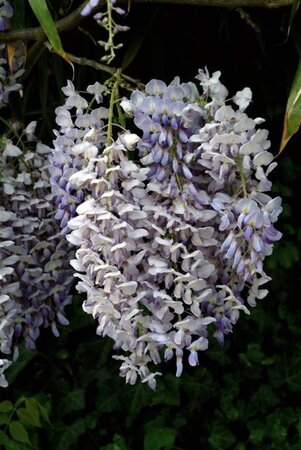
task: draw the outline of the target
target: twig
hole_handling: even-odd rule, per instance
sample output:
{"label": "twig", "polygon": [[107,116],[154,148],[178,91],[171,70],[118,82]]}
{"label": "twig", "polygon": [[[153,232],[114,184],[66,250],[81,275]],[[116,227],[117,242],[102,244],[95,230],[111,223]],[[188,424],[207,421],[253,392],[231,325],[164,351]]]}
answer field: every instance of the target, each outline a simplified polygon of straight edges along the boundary
{"label": "twig", "polygon": [[[234,9],[237,8],[253,7],[268,8],[279,8],[285,6],[293,5],[293,0],[132,0],[136,3],[149,3],[176,4],[217,7],[230,8]],[[30,40],[43,41],[46,37],[42,27],[31,28],[17,29],[0,32],[0,42],[6,42],[20,40]],[[87,17],[81,16],[81,11],[88,2],[88,0],[85,0],[77,9],[64,18],[56,22],[58,32],[63,32],[77,27]],[[100,9],[105,0],[101,0],[100,4],[95,7],[94,12]],[[128,0],[120,0],[124,2]]]}
{"label": "twig", "polygon": [[239,14],[242,20],[245,20],[248,25],[253,28],[256,33],[260,33],[260,27],[254,22],[249,14],[241,8],[238,8],[237,11]]}
{"label": "twig", "polygon": [[[42,41],[46,39],[46,36],[42,28],[43,27],[33,27],[35,28],[14,29],[5,31],[0,33],[0,41],[4,42],[20,40],[31,40]],[[81,15],[81,12],[89,0],[85,0],[79,7],[67,16],[60,20],[56,22],[56,25],[58,32],[63,32],[78,27],[82,21],[86,19],[86,17]],[[95,11],[101,7],[104,1],[102,0],[99,5],[95,8]]]}
{"label": "twig", "polygon": [[[85,65],[104,72],[114,75],[116,74],[118,70],[117,68],[108,66],[98,62],[94,60],[88,59],[84,57],[80,57],[73,55],[69,53],[66,53],[66,57],[72,62],[79,65]],[[127,75],[122,73],[121,75],[120,75],[122,79],[133,85],[134,84],[135,86],[142,87],[143,85],[144,84],[140,81]]]}

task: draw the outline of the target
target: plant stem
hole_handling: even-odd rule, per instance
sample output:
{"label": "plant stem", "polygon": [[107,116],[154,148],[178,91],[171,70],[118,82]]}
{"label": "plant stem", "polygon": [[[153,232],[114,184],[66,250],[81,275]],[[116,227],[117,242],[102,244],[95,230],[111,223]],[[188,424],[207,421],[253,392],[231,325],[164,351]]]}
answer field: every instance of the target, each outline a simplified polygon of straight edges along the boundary
{"label": "plant stem", "polygon": [[106,142],[106,146],[109,146],[111,143],[113,132],[113,118],[114,104],[116,99],[118,95],[118,87],[120,83],[121,75],[121,69],[117,69],[116,73],[114,74],[115,80],[114,84],[113,84],[111,92],[109,108],[108,125],[107,137]]}

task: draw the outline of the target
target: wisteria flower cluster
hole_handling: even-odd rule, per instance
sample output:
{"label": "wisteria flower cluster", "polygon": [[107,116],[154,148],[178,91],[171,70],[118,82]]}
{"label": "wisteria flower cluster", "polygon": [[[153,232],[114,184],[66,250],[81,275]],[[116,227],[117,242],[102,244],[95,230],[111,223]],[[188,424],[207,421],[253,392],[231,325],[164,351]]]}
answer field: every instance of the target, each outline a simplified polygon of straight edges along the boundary
{"label": "wisteria flower cluster", "polygon": [[10,3],[6,0],[1,0],[0,3],[0,31],[4,31],[5,29],[9,28],[9,19],[13,17],[13,9]]}
{"label": "wisteria flower cluster", "polygon": [[[53,143],[54,147],[49,159],[51,167],[51,173],[50,182],[52,186],[52,190],[55,196],[56,212],[55,217],[60,223],[63,236],[68,230],[68,223],[70,219],[76,215],[76,208],[84,199],[84,195],[83,189],[79,189],[70,182],[70,178],[79,171],[84,168],[90,159],[103,149],[106,138],[106,130],[104,122],[108,117],[108,109],[101,106],[103,99],[103,94],[106,90],[106,87],[97,82],[93,85],[88,86],[86,94],[90,97],[88,102],[86,98],[75,91],[73,83],[69,81],[67,86],[62,89],[67,98],[64,106],[60,106],[55,110],[56,114],[56,122],[59,127],[59,131],[54,131],[56,137]],[[98,107],[91,108],[92,103]]]}
{"label": "wisteria flower cluster", "polygon": [[[6,355],[13,354],[13,361],[18,358],[18,344],[24,340],[27,350],[33,350],[41,328],[50,327],[54,335],[60,335],[56,324],[65,325],[69,324],[65,314],[65,306],[71,302],[70,290],[73,278],[69,262],[72,257],[72,252],[69,243],[61,237],[59,224],[55,218],[55,206],[49,181],[48,158],[50,148],[36,141],[34,134],[36,123],[32,121],[23,132],[18,124],[12,124],[11,132],[1,137],[0,146],[1,155],[0,174],[0,194],[1,198],[0,215],[0,347],[1,353]],[[12,363],[6,359],[0,359],[0,386],[8,385],[2,372]],[[21,135],[16,146],[13,136],[17,134]]]}
{"label": "wisteria flower cluster", "polygon": [[[253,306],[268,293],[260,287],[270,279],[263,270],[263,259],[272,252],[273,245],[282,235],[273,227],[281,210],[281,199],[268,196],[272,184],[267,177],[276,166],[269,148],[268,131],[256,128],[264,119],[250,119],[245,111],[252,98],[251,89],[245,88],[229,100],[227,88],[219,81],[220,71],[211,75],[201,69],[198,76],[202,91],[193,83],[181,83],[177,77],[169,86],[160,80],[151,80],[142,91],[135,91],[120,104],[132,119],[141,137],[127,130],[109,145],[104,146],[104,124],[98,121],[106,117],[103,110],[97,106],[95,115],[102,111],[97,121],[84,99],[70,83],[64,91],[67,96],[65,105],[57,110],[57,122],[61,127],[56,139],[53,160],[54,174],[62,180],[61,192],[55,183],[56,202],[60,207],[64,231],[72,230],[66,239],[77,248],[76,257],[71,263],[80,281],[77,286],[78,291],[87,294],[82,308],[98,320],[97,334],[112,337],[117,354],[115,358],[121,361],[120,373],[132,385],[139,378],[155,389],[157,371],[153,368],[162,361],[176,357],[176,375],[181,376],[185,359],[192,366],[199,364],[199,352],[207,349],[210,329],[218,342],[223,343],[224,335],[231,333],[241,311],[249,313],[247,306]],[[103,89],[98,85],[92,85],[87,90],[94,95]],[[69,113],[75,107],[75,116]]]}

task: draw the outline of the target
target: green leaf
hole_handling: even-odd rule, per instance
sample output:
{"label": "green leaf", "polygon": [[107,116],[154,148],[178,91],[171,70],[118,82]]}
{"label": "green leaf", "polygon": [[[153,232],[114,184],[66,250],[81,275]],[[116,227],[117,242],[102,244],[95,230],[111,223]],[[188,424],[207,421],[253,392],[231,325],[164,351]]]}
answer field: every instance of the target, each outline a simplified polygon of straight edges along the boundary
{"label": "green leaf", "polygon": [[0,412],[4,413],[12,411],[14,408],[13,404],[11,404],[13,403],[7,400],[6,400],[0,403]]}
{"label": "green leaf", "polygon": [[297,69],[290,91],[285,114],[283,133],[282,135],[279,154],[281,153],[287,144],[290,139],[298,130],[300,126],[301,122],[301,61],[300,59]]}
{"label": "green leaf", "polygon": [[105,446],[106,447],[101,447],[101,449],[99,450],[127,450],[128,448],[123,437],[117,434],[115,434],[113,439],[113,443],[111,443]]}
{"label": "green leaf", "polygon": [[247,426],[250,431],[250,435],[249,438],[251,443],[255,445],[258,445],[262,443],[264,437],[265,431],[265,423],[263,423],[257,420],[254,420],[247,423]]}
{"label": "green leaf", "polygon": [[28,434],[25,428],[21,423],[16,421],[12,421],[9,425],[9,431],[13,439],[19,442],[30,444],[30,440],[29,439]]}
{"label": "green leaf", "polygon": [[25,425],[29,425],[33,426],[40,427],[41,425],[39,417],[39,411],[31,409],[23,408],[19,408],[16,412],[21,422],[25,424]]}
{"label": "green leaf", "polygon": [[168,374],[164,377],[164,380],[159,379],[157,389],[152,396],[151,401],[151,405],[163,404],[176,406],[180,405],[179,381],[179,378],[176,378],[174,375]]}
{"label": "green leaf", "polygon": [[10,385],[14,382],[17,377],[32,360],[37,354],[37,352],[33,351],[28,352],[25,348],[24,344],[20,344],[20,355],[18,359],[18,363],[16,364],[12,364],[8,369],[6,373],[7,373],[7,378],[9,382]]}
{"label": "green leaf", "polygon": [[26,397],[25,402],[26,409],[31,416],[34,421],[36,426],[41,426],[39,418],[40,414],[40,406],[38,401],[34,398],[27,398]]}
{"label": "green leaf", "polygon": [[128,400],[128,414],[126,420],[127,425],[130,425],[133,421],[139,414],[141,410],[145,407],[149,405],[152,394],[148,386],[141,383],[135,386],[128,386],[129,399]]}
{"label": "green leaf", "polygon": [[75,444],[77,443],[79,436],[85,432],[86,428],[84,419],[77,419],[73,424],[69,426],[65,425],[62,430],[62,434],[58,434],[58,430],[56,428],[55,435],[55,440],[57,444],[55,448],[58,450],[68,450],[78,448]]}
{"label": "green leaf", "polygon": [[0,414],[0,425],[6,424],[9,423],[10,419],[10,414]]}
{"label": "green leaf", "polygon": [[292,24],[295,18],[295,17],[300,5],[300,0],[294,0],[291,8],[291,12],[290,17],[287,34],[287,38],[289,36]]}
{"label": "green leaf", "polygon": [[46,0],[28,0],[29,3],[40,24],[44,31],[49,41],[55,52],[65,58],[65,55],[60,38],[56,28],[56,26],[53,20],[47,5]]}
{"label": "green leaf", "polygon": [[224,413],[226,418],[230,420],[234,420],[238,419],[239,415],[239,412],[236,406],[236,402],[235,402],[233,394],[227,390],[223,391],[222,393],[220,402],[221,404],[221,408]]}
{"label": "green leaf", "polygon": [[208,440],[212,448],[212,449],[219,450],[225,450],[232,446],[235,442],[235,438],[231,431],[229,429],[226,423],[225,424],[219,423],[215,423],[217,424],[214,424],[213,428]]}
{"label": "green leaf", "polygon": [[144,450],[169,450],[173,448],[177,432],[171,428],[165,427],[163,428],[154,428],[147,431],[144,440]]}
{"label": "green leaf", "polygon": [[64,399],[61,408],[62,415],[65,415],[71,412],[83,410],[85,407],[85,391],[82,389],[74,389],[74,390],[68,393]]}
{"label": "green leaf", "polygon": [[49,424],[51,423],[50,421],[48,412],[46,408],[39,402],[35,399],[37,403],[39,410],[40,414],[45,421]]}
{"label": "green leaf", "polygon": [[120,390],[118,389],[120,385],[120,380],[112,376],[108,368],[103,368],[98,370],[97,377],[97,410],[100,414],[105,413],[109,413],[113,411],[120,410],[121,406],[120,395]]}
{"label": "green leaf", "polygon": [[234,450],[245,450],[246,448],[245,444],[243,443],[239,443],[235,446]]}
{"label": "green leaf", "polygon": [[10,439],[8,437],[1,429],[0,432],[0,444],[5,445],[5,448],[11,450],[18,450],[20,449],[19,445]]}
{"label": "green leaf", "polygon": [[254,412],[258,411],[258,413],[265,413],[269,410],[274,408],[280,401],[278,397],[270,385],[261,385],[251,398],[250,403],[251,408]]}

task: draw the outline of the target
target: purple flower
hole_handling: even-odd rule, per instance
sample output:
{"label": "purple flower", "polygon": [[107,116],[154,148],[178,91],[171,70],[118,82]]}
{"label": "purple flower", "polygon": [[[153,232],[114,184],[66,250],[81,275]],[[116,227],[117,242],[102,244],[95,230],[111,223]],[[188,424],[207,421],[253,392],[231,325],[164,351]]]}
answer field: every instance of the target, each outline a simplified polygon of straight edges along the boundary
{"label": "purple flower", "polygon": [[[282,236],[273,226],[281,210],[281,198],[272,199],[267,193],[272,188],[268,176],[275,166],[268,150],[270,144],[267,131],[255,129],[262,119],[250,119],[244,112],[252,96],[248,87],[233,96],[234,107],[229,105],[226,88],[219,81],[220,71],[211,76],[206,69],[198,74],[203,93],[192,83],[181,83],[177,77],[168,85],[160,80],[151,80],[142,92],[137,90],[121,102],[122,107],[132,117],[141,137],[128,131],[120,136],[109,146],[103,147],[104,135],[99,141],[91,139],[96,125],[89,122],[94,113],[85,111],[86,107],[70,82],[65,91],[69,99],[64,107],[57,110],[57,122],[61,129],[56,142],[54,166],[54,188],[58,201],[60,218],[70,231],[67,240],[78,249],[71,263],[79,280],[77,290],[86,295],[83,309],[97,320],[97,334],[114,339],[115,358],[121,361],[120,373],[128,383],[135,384],[139,378],[155,389],[157,372],[154,367],[161,363],[161,354],[167,362],[175,356],[176,376],[181,376],[187,362],[192,366],[198,365],[200,352],[209,346],[208,329],[213,327],[213,335],[221,345],[226,335],[232,332],[241,312],[249,314],[246,304],[253,306],[268,293],[259,287],[270,279],[264,272],[264,258],[272,253],[273,243]],[[70,112],[71,108],[76,109],[75,123]],[[133,149],[137,149],[138,156],[133,160]]]}

